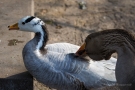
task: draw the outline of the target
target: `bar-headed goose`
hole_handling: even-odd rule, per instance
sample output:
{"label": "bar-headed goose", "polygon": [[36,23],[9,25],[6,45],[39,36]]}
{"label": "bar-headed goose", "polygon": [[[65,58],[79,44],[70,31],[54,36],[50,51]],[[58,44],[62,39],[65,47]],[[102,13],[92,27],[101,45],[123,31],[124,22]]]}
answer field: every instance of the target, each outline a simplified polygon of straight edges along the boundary
{"label": "bar-headed goose", "polygon": [[114,63],[114,64],[107,62],[105,63],[104,61],[97,63],[98,62],[88,61],[83,58],[76,57],[73,53],[75,53],[79,46],[74,45],[66,43],[59,43],[48,45],[46,47],[46,45],[48,38],[48,34],[46,26],[44,22],[40,19],[36,17],[32,16],[27,16],[19,20],[19,22],[13,25],[9,26],[9,30],[17,30],[33,32],[35,33],[35,37],[27,43],[23,49],[23,58],[25,66],[30,73],[40,82],[52,88],[54,88],[60,90],[87,90],[92,88],[96,88],[105,86],[109,86],[113,85],[116,81],[115,79],[114,70],[115,64],[116,62],[114,58],[110,58]]}
{"label": "bar-headed goose", "polygon": [[120,88],[122,90],[135,90],[135,39],[134,34],[130,31],[125,30],[121,29],[110,29],[112,30],[107,30],[94,33],[91,34],[87,36],[85,40],[85,44],[83,44],[81,48],[77,51],[76,55],[82,55],[83,53],[88,55],[88,56],[94,60],[100,60],[104,59],[109,60],[112,54],[112,53],[117,52],[118,56],[117,62],[116,65],[116,70],[115,68],[116,74],[116,79],[118,84],[117,84]]}

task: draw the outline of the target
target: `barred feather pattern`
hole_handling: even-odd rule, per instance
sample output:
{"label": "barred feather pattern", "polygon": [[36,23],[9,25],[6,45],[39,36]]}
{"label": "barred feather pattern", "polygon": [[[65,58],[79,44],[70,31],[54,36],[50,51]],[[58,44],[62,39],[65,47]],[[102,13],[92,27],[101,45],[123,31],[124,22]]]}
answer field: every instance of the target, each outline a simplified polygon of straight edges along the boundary
{"label": "barred feather pattern", "polygon": [[[55,88],[59,90],[87,90],[92,88],[96,88],[105,86],[109,86],[114,85],[116,81],[115,78],[115,74],[114,67],[115,69],[116,60],[117,59],[111,58],[111,60],[106,63],[104,60],[99,62],[87,61],[82,58],[77,57],[72,53],[74,53],[78,50],[79,46],[67,43],[61,43],[51,44],[46,46],[47,53],[45,55],[39,54],[41,55],[37,54],[41,52],[37,51],[35,51],[37,42],[35,41],[37,41],[34,37],[34,39],[27,43],[24,48],[23,51],[23,57],[25,65],[29,72],[40,82],[52,88]],[[114,62],[115,62],[115,63],[111,63]]]}
{"label": "barred feather pattern", "polygon": [[[128,31],[129,30],[117,29],[109,29],[111,30],[107,30],[91,34],[86,38],[86,41],[89,42],[91,38],[92,40],[93,38],[93,42],[100,41],[100,44],[102,45],[98,45],[98,49],[94,48],[93,51],[93,52],[96,51],[100,52],[99,54],[103,57],[107,59],[111,56],[113,52],[117,52],[118,56],[117,62],[116,65],[115,74],[116,72],[116,77],[118,85],[119,86],[121,90],[135,90],[135,37],[134,32]],[[86,45],[89,46],[90,46],[91,43],[90,43]],[[94,43],[95,45],[96,47],[96,43]],[[98,53],[94,53],[95,55]],[[88,47],[91,48],[93,47]]]}

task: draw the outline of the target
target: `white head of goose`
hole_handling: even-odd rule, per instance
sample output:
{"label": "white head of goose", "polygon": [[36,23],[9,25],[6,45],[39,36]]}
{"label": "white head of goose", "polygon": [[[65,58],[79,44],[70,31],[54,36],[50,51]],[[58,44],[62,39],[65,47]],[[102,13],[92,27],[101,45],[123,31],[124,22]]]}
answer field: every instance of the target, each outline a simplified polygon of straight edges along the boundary
{"label": "white head of goose", "polygon": [[83,44],[81,48],[78,50],[76,54],[79,55],[81,55],[85,53],[91,58],[94,60],[100,60],[104,59],[109,60],[112,54],[112,53],[117,52],[118,56],[115,72],[116,72],[116,78],[118,85],[119,87],[120,85],[121,90],[135,90],[135,38],[132,32],[120,29],[113,29],[111,30],[107,30],[94,33],[91,34],[87,36],[85,40],[85,44]]}
{"label": "white head of goose", "polygon": [[[60,90],[87,90],[93,88],[97,88],[105,86],[109,86],[113,84],[111,83],[116,83],[114,72],[114,70],[112,66],[115,67],[115,63],[113,65],[113,63],[111,64],[111,68],[107,66],[109,62],[100,61],[99,63],[91,61],[86,61],[85,59],[77,57],[73,54],[71,53],[75,53],[79,46],[74,45],[67,43],[58,43],[49,45],[45,45],[48,39],[48,35],[46,27],[44,22],[40,19],[36,17],[32,16],[28,16],[23,18],[16,24],[9,26],[9,30],[19,30],[24,31],[35,32],[35,37],[27,43],[23,49],[23,58],[25,66],[30,73],[40,82],[52,88],[54,88]],[[115,62],[115,58],[111,58],[112,62]]]}

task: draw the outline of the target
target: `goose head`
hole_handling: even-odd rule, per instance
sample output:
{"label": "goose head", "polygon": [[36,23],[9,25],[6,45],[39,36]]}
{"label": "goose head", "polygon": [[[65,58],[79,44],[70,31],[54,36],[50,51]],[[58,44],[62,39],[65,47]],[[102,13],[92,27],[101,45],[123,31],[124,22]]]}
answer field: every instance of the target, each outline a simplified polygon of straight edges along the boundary
{"label": "goose head", "polygon": [[32,16],[27,16],[23,18],[18,21],[19,22],[10,26],[8,26],[9,30],[18,30],[32,32],[38,33],[36,32],[41,32],[42,29],[41,28],[42,25],[45,25],[45,23],[40,19],[36,17]]}
{"label": "goose head", "polygon": [[32,16],[27,16],[23,18],[18,21],[19,22],[10,26],[8,26],[9,30],[18,30],[23,31],[34,32],[35,33],[35,37],[37,41],[38,45],[37,43],[36,48],[38,50],[40,50],[44,51],[44,45],[45,47],[47,40],[48,42],[48,34],[47,29],[44,22],[40,19],[36,17]]}
{"label": "goose head", "polygon": [[90,34],[86,37],[85,42],[79,49],[75,54],[78,56],[80,56],[86,54],[91,58],[94,60],[104,60],[102,59],[108,60],[110,59],[112,54],[116,52],[116,50],[117,46],[118,46],[116,42],[118,41],[120,42],[122,41],[122,38],[121,41],[120,41],[120,37],[119,37],[120,35],[118,36],[119,38],[114,38],[116,34],[116,37],[117,37],[117,31],[123,31],[121,30],[106,30],[104,31],[98,32]]}
{"label": "goose head", "polygon": [[76,53],[77,57],[78,56],[86,54],[91,58],[94,60],[98,60],[96,61],[104,59],[108,59],[111,57],[106,57],[109,55],[103,55],[101,52],[103,48],[102,46],[103,44],[102,40],[103,38],[99,36],[97,37],[91,37],[91,33],[90,36],[89,34],[85,40],[85,42],[79,49]]}

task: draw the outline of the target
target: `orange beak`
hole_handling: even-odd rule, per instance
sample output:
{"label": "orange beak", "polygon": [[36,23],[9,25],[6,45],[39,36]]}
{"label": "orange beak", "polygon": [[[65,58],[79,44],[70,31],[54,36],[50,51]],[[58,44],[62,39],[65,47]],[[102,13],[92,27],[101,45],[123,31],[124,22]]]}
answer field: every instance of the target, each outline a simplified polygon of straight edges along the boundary
{"label": "orange beak", "polygon": [[75,54],[76,56],[80,56],[84,54],[86,54],[85,48],[86,44],[85,42],[78,50]]}
{"label": "orange beak", "polygon": [[10,26],[8,26],[9,30],[19,30],[18,23],[15,24]]}

